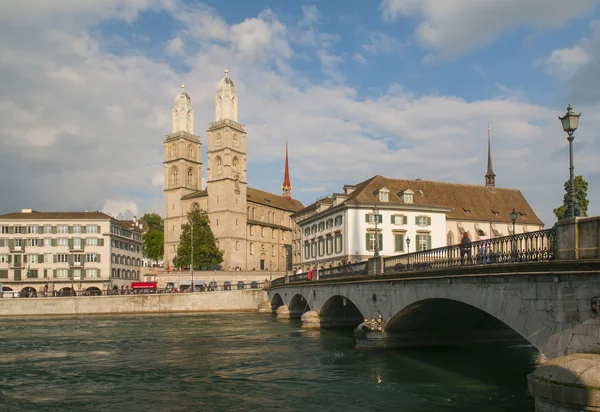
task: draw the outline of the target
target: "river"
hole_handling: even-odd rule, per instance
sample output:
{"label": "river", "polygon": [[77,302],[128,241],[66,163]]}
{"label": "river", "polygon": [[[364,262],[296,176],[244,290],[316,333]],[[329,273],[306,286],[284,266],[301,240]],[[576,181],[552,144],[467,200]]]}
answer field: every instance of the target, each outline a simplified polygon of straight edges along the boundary
{"label": "river", "polygon": [[394,409],[406,412],[419,411],[533,411],[533,400],[526,394],[526,375],[534,369],[537,352],[531,347],[478,348],[388,351],[366,351],[354,349],[352,331],[308,331],[300,328],[300,321],[278,321],[270,315],[251,313],[233,314],[207,313],[188,315],[183,314],[18,318],[0,319],[0,411],[371,411],[385,411]]}

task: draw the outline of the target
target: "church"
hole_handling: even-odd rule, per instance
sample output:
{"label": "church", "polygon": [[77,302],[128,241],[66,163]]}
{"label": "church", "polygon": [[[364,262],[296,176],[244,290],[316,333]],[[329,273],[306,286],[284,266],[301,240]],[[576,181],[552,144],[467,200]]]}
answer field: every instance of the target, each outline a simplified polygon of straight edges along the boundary
{"label": "church", "polygon": [[292,232],[294,225],[291,215],[303,208],[302,202],[292,199],[289,175],[287,144],[284,177],[281,196],[247,186],[246,126],[238,122],[238,99],[233,82],[225,69],[225,75],[219,82],[215,99],[215,121],[208,124],[207,135],[207,186],[202,190],[202,145],[200,137],[194,134],[194,112],[191,99],[182,86],[175,99],[172,115],[172,131],[164,140],[164,258],[166,264],[172,265],[180,239],[182,224],[187,223],[187,213],[196,208],[206,211],[219,249],[224,252],[223,269],[227,269],[284,271],[286,267],[286,251],[292,243]]}

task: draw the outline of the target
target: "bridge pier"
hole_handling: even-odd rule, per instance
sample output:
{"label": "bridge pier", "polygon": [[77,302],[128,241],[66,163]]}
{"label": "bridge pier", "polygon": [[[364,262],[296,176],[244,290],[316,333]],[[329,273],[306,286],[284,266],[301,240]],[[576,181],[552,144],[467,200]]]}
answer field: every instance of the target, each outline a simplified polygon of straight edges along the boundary
{"label": "bridge pier", "polygon": [[316,311],[306,311],[301,317],[302,322],[302,326],[300,327],[307,329],[320,329],[321,327],[321,321],[319,315]]}
{"label": "bridge pier", "polygon": [[528,391],[535,399],[535,412],[565,412],[588,411],[600,411],[600,355],[580,353],[554,358],[538,368],[528,376]]}
{"label": "bridge pier", "polygon": [[276,310],[276,318],[279,319],[290,319],[290,312],[288,306],[282,305],[283,306],[279,306]]}

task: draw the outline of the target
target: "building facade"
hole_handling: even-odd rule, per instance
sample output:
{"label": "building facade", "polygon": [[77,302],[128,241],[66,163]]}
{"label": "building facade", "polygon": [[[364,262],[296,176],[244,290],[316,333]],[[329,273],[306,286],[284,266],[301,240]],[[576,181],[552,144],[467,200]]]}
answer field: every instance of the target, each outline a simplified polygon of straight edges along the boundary
{"label": "building facade", "polygon": [[[293,245],[294,269],[327,268],[350,262],[361,262],[373,256],[375,244],[379,249],[380,256],[390,256],[429,249],[460,243],[462,236],[466,232],[472,241],[477,241],[479,229],[490,237],[513,235],[513,223],[509,215],[514,208],[519,214],[514,227],[517,233],[539,230],[544,226],[519,190],[497,188],[493,185],[480,186],[417,180],[389,179],[379,175],[355,185],[346,185],[343,192],[317,201],[292,216],[297,226]],[[489,169],[485,180],[490,182]]]}
{"label": "building facade", "polygon": [[97,293],[122,286],[129,286],[131,282],[139,279],[140,275],[143,225],[137,221],[120,221],[100,212],[37,212],[30,209],[22,209],[21,213],[0,214],[0,280],[4,291],[26,292],[23,294],[58,293],[70,293],[72,287],[77,295],[85,291]]}
{"label": "building facade", "polygon": [[282,196],[252,188],[247,185],[247,143],[245,126],[238,122],[238,99],[233,82],[226,69],[225,75],[219,82],[215,99],[215,121],[209,124],[207,134],[207,187],[202,190],[202,144],[199,136],[194,134],[194,114],[190,98],[183,88],[176,97],[172,117],[172,133],[166,136],[164,144],[164,182],[165,262],[171,266],[179,245],[182,224],[186,223],[188,212],[196,208],[206,211],[218,246],[224,253],[223,269],[238,268],[242,270],[285,270],[286,260],[286,245],[291,245],[294,225],[291,215],[304,207],[299,201],[292,199],[286,150],[286,168]]}

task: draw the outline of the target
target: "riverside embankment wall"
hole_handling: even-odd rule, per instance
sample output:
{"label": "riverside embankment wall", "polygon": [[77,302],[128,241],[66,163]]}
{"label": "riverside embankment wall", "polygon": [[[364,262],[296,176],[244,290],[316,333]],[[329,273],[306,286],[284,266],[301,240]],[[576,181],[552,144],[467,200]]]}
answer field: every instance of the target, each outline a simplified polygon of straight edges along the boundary
{"label": "riverside embankment wall", "polygon": [[149,295],[88,296],[76,297],[7,298],[0,299],[0,316],[36,316],[59,315],[110,314],[139,313],[197,312],[224,311],[257,311],[261,305],[270,308],[269,300],[265,291],[252,289],[250,290],[240,290],[193,293],[180,293]]}

